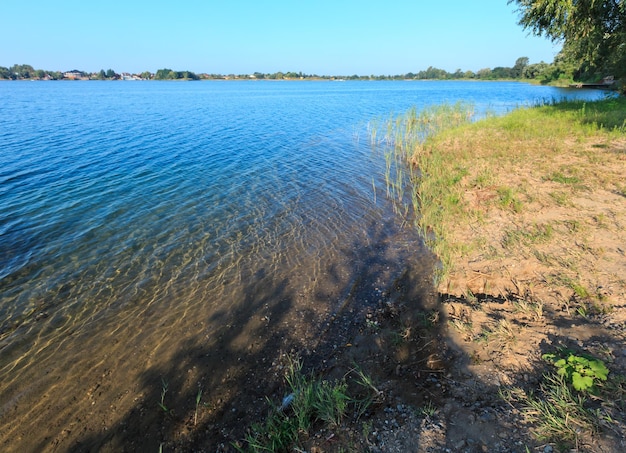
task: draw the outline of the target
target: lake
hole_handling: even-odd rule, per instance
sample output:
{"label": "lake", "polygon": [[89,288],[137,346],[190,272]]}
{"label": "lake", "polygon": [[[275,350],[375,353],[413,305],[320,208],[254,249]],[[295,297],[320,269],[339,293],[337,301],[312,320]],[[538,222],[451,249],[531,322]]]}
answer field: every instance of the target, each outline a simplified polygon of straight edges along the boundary
{"label": "lake", "polygon": [[602,98],[600,91],[569,90],[510,82],[324,82],[216,81],[208,82],[0,82],[0,427],[0,443],[5,451],[98,448],[128,445],[129,439],[110,434],[132,424],[151,430],[158,414],[154,407],[167,381],[168,395],[177,395],[183,413],[201,386],[205,400],[222,419],[243,388],[261,398],[268,389],[259,384],[285,353],[301,350],[312,356],[335,346],[324,339],[333,320],[353,317],[389,296],[390,288],[410,272],[410,297],[433,297],[428,281],[434,262],[416,232],[396,215],[385,195],[385,158],[370,145],[368,123],[414,108],[461,100],[474,104],[477,112],[502,112],[521,106],[565,97]]}

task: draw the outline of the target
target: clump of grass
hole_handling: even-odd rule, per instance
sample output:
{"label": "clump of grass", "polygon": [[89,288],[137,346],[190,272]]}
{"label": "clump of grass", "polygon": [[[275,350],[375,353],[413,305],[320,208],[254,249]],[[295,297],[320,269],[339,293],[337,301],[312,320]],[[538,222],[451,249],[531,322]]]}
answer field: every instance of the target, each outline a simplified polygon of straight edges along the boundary
{"label": "clump of grass", "polygon": [[437,408],[431,401],[428,401],[427,403],[417,409],[417,413],[419,416],[426,417],[431,417],[436,414]]}
{"label": "clump of grass", "polygon": [[516,195],[514,190],[509,187],[499,187],[497,191],[499,198],[499,204],[501,208],[505,209],[509,209],[517,213],[521,212],[522,208],[522,204]]}
{"label": "clump of grass", "polygon": [[534,224],[528,227],[524,228],[507,229],[504,233],[502,244],[504,248],[513,248],[522,245],[530,245],[548,241],[553,237],[554,230],[551,224],[547,223],[545,224]]}
{"label": "clump of grass", "polygon": [[474,339],[474,341],[479,342],[483,341],[488,343],[493,341],[502,346],[509,346],[517,341],[517,337],[510,323],[506,319],[501,319],[493,326],[483,328],[479,334]]}
{"label": "clump of grass", "polygon": [[549,193],[549,196],[555,201],[558,206],[566,207],[571,206],[573,205],[570,194],[567,193],[562,191],[554,191]]}
{"label": "clump of grass", "polygon": [[576,176],[568,176],[559,171],[552,173],[547,179],[551,181],[563,184],[567,184],[571,185],[578,184],[582,181]]}
{"label": "clump of grass", "polygon": [[516,312],[525,314],[531,318],[532,320],[537,322],[543,320],[543,311],[544,305],[541,301],[536,302],[532,302],[524,300],[518,300],[513,303]]}
{"label": "clump of grass", "polygon": [[369,377],[359,369],[353,369],[357,377],[350,381],[365,391],[366,396],[361,398],[349,394],[347,376],[337,381],[320,380],[302,372],[302,362],[297,358],[290,358],[285,378],[289,393],[283,400],[281,405],[277,406],[268,401],[271,407],[270,412],[265,422],[252,425],[242,445],[235,445],[236,449],[241,452],[280,451],[289,451],[297,444],[301,436],[307,436],[310,430],[316,425],[332,428],[339,426],[350,408],[354,410],[357,418],[364,414],[369,406],[380,394]]}
{"label": "clump of grass", "polygon": [[515,389],[505,394],[505,400],[521,403],[526,417],[534,426],[534,436],[541,441],[556,442],[564,447],[579,446],[583,437],[596,433],[599,427],[597,417],[586,406],[588,399],[582,394],[575,392],[566,382],[564,377],[554,373],[545,375],[536,393],[532,391],[528,393],[521,389]]}
{"label": "clump of grass", "polygon": [[469,339],[472,338],[473,332],[473,323],[469,321],[465,321],[460,319],[454,319],[449,322],[458,332],[464,335],[465,339]]}
{"label": "clump of grass", "polygon": [[607,380],[609,371],[601,360],[585,354],[578,354],[568,350],[561,350],[551,354],[544,354],[543,358],[554,365],[555,369],[545,373],[537,391],[527,391],[518,387],[501,390],[500,395],[503,399],[513,405],[520,405],[524,415],[534,426],[534,434],[539,441],[555,442],[562,449],[579,448],[585,438],[599,431],[602,426],[610,425],[612,421],[611,411],[614,405],[610,404],[599,406],[597,402],[603,400],[610,401],[610,393],[624,394],[623,377],[619,376],[615,379],[610,379],[605,389],[599,386]]}
{"label": "clump of grass", "polygon": [[[381,126],[372,128],[372,137],[379,137],[378,128],[385,130],[383,138],[378,144],[384,146],[386,165],[386,179],[388,196],[396,201],[397,211],[407,215],[411,212],[415,214],[415,223],[432,250],[438,255],[441,261],[441,268],[438,274],[445,274],[450,265],[451,253],[438,238],[445,237],[445,224],[439,220],[442,213],[449,211],[463,212],[461,192],[456,188],[460,182],[468,173],[468,167],[464,165],[454,165],[444,170],[442,164],[443,155],[427,144],[428,138],[445,130],[454,128],[472,121],[474,114],[473,106],[463,103],[451,105],[447,104],[429,107],[419,112],[414,108],[403,115],[388,120]],[[404,199],[407,192],[411,196]]]}

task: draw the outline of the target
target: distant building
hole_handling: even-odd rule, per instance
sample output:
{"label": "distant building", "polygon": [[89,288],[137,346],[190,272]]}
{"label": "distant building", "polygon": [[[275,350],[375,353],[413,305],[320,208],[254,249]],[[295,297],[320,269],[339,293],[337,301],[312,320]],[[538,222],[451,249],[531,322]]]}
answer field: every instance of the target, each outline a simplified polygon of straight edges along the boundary
{"label": "distant building", "polygon": [[121,80],[128,81],[132,81],[143,80],[142,77],[128,73],[122,73],[121,76]]}
{"label": "distant building", "polygon": [[82,80],[86,78],[83,72],[75,70],[74,70],[63,73],[63,77],[68,79],[77,80]]}

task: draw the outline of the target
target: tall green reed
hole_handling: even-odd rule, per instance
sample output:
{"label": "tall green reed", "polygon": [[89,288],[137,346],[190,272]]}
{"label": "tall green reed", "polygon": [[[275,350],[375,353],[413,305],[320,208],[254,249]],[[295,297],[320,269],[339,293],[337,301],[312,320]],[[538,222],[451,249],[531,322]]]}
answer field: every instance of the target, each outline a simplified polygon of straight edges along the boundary
{"label": "tall green reed", "polygon": [[383,151],[385,159],[385,178],[388,198],[392,200],[395,211],[414,223],[421,233],[430,249],[439,257],[442,266],[435,274],[436,281],[446,273],[450,265],[450,253],[444,240],[445,234],[442,218],[444,209],[453,209],[455,204],[459,204],[460,196],[454,193],[453,186],[462,177],[463,169],[458,168],[451,172],[445,156],[429,144],[429,137],[470,122],[474,119],[474,105],[462,102],[430,106],[418,111],[415,107],[397,117],[393,115],[388,119],[371,127],[370,134],[372,144]]}

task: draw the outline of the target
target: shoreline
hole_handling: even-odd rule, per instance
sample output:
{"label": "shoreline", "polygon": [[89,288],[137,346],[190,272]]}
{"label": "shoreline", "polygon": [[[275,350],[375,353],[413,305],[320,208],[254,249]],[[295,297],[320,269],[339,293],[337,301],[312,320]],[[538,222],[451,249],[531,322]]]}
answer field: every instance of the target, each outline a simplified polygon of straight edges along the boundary
{"label": "shoreline", "polygon": [[[411,143],[412,151],[426,154],[445,175],[446,190],[435,191],[439,197],[450,197],[452,204],[434,203],[443,213],[444,230],[435,230],[435,225],[421,224],[422,231],[444,232],[451,267],[442,275],[436,291],[437,308],[402,297],[383,304],[353,325],[353,339],[331,366],[331,370],[354,359],[371,378],[380,394],[365,419],[347,420],[338,427],[320,427],[295,441],[305,451],[365,451],[378,452],[481,451],[498,452],[559,451],[606,452],[626,449],[626,277],[626,185],[621,178],[626,160],[626,99],[591,103],[563,103],[518,110],[505,115],[437,132],[422,144]],[[545,356],[569,350],[574,357],[592,357],[608,369],[607,382],[599,382],[594,398],[582,392],[579,399],[559,401],[555,392],[576,392],[564,380],[554,387],[556,372]],[[418,180],[418,187],[434,174],[434,168],[405,149],[400,151],[426,176]],[[422,192],[417,198],[424,203],[428,195]]]}

